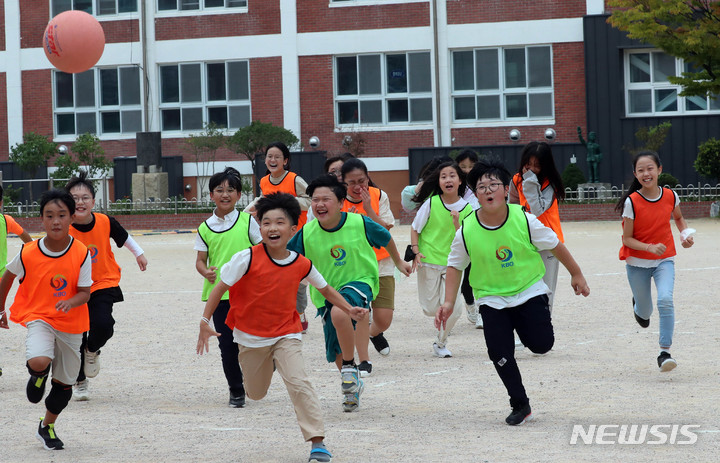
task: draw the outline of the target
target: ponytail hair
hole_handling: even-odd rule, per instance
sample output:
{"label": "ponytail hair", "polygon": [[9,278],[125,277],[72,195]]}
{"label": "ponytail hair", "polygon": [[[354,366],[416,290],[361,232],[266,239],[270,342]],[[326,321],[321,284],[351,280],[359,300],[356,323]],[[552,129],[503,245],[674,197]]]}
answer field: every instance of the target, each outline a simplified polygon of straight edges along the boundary
{"label": "ponytail hair", "polygon": [[466,190],[466,180],[464,172],[460,168],[454,161],[442,163],[425,178],[419,190],[410,200],[416,203],[421,203],[431,196],[438,194],[442,194],[442,189],[439,184],[440,178],[440,173],[445,167],[453,167],[457,173],[460,180],[460,184],[458,188],[458,194],[461,199],[464,195]]}

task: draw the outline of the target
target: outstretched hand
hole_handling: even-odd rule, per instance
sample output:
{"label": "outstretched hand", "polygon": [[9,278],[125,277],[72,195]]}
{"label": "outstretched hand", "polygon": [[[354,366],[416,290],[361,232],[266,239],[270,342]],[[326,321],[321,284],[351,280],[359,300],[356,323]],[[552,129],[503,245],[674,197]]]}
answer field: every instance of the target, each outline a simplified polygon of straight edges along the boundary
{"label": "outstretched hand", "polygon": [[222,335],[217,332],[207,323],[201,320],[199,333],[196,350],[196,354],[202,355],[205,351],[205,353],[209,352],[209,338],[212,336],[218,337]]}

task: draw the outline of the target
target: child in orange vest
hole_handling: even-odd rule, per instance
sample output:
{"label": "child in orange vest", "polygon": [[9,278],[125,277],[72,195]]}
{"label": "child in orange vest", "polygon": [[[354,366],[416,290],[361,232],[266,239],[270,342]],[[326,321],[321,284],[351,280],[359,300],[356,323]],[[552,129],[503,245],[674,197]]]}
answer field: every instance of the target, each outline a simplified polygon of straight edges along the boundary
{"label": "child in orange vest", "polygon": [[70,194],[59,190],[52,190],[43,194],[40,203],[40,213],[46,234],[44,238],[24,244],[20,252],[8,265],[0,283],[0,328],[8,329],[8,319],[5,309],[6,298],[16,277],[20,284],[10,311],[10,320],[27,327],[26,348],[27,366],[30,376],[26,389],[27,399],[33,403],[38,403],[43,398],[49,373],[52,366],[51,389],[45,400],[46,412],[39,424],[36,436],[47,450],[60,450],[65,446],[55,433],[55,422],[72,397],[72,386],[75,382],[81,363],[80,348],[84,332],[88,329],[89,323],[87,302],[90,298],[92,279],[91,258],[86,246],[68,233],[75,209],[75,204]]}
{"label": "child in orange vest", "polygon": [[95,189],[86,172],[81,170],[80,175],[71,179],[66,186],[66,190],[72,195],[76,205],[76,210],[69,233],[87,246],[92,259],[93,281],[91,297],[88,303],[90,322],[89,330],[84,334],[81,352],[83,361],[73,391],[74,400],[84,401],[89,399],[88,378],[94,378],[99,373],[100,367],[99,355],[101,349],[113,335],[115,322],[112,313],[114,303],[123,301],[123,295],[119,286],[121,270],[115,259],[109,239],[113,239],[118,247],[125,247],[132,252],[141,271],[146,271],[147,261],[141,248],[121,225],[115,219],[104,214],[92,212],[95,202]]}

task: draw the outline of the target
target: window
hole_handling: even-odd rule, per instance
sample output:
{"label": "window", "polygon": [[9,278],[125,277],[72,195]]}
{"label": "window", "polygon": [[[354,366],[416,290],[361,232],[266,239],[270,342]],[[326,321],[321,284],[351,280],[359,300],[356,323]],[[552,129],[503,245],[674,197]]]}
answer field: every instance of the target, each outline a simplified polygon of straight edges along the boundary
{"label": "window", "polygon": [[231,61],[216,63],[185,63],[177,65],[160,65],[160,106],[163,131],[185,131],[202,130],[205,123],[214,123],[222,127],[236,129],[249,125],[251,116],[249,74],[249,63],[245,61]]}
{"label": "window", "polygon": [[201,10],[215,8],[247,8],[247,0],[157,0],[158,11],[177,10],[181,11],[192,10]]}
{"label": "window", "polygon": [[452,84],[453,116],[455,121],[489,121],[547,119],[554,117],[552,62],[551,46],[529,46],[521,48],[487,48],[452,52]]}
{"label": "window", "polygon": [[137,12],[138,10],[138,0],[52,0],[52,15],[54,16],[62,12],[70,10],[80,10],[98,16]]}
{"label": "window", "polygon": [[429,52],[413,52],[397,54],[379,54],[335,57],[335,81],[336,119],[338,125],[353,124],[384,125],[392,124],[427,123],[432,121],[432,88]]}
{"label": "window", "polygon": [[55,132],[57,136],[69,135],[74,136],[89,132],[95,134],[133,134],[142,129],[141,84],[139,67],[134,66],[123,67],[92,69],[82,73],[72,74],[54,71],[55,125]]}
{"label": "window", "polygon": [[639,115],[645,116],[655,114],[691,114],[714,113],[720,111],[720,100],[711,97],[695,96],[683,97],[678,94],[683,90],[681,86],[670,83],[668,77],[680,76],[685,71],[693,71],[682,59],[671,56],[659,51],[631,51],[626,54],[625,65],[626,112],[628,116]]}

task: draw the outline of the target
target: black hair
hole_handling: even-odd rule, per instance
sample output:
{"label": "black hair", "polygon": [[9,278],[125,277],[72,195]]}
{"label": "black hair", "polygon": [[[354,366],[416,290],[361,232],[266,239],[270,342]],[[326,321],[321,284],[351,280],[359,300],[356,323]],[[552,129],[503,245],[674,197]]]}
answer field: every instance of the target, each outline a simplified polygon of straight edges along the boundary
{"label": "black hair", "polygon": [[418,178],[418,182],[423,181],[433,173],[437,169],[439,165],[449,162],[454,162],[452,158],[446,155],[444,156],[436,156],[422,166]]}
{"label": "black hair", "polygon": [[456,156],[455,161],[458,164],[463,161],[467,159],[474,163],[478,163],[479,158],[477,154],[474,150],[470,149],[464,149]]}
{"label": "black hair", "polygon": [[540,167],[540,173],[536,175],[541,186],[547,178],[550,185],[553,189],[556,197],[559,201],[564,199],[565,193],[561,176],[556,167],[550,145],[545,142],[532,141],[525,145],[522,151],[519,169],[517,170],[522,180],[523,169],[529,162],[532,157],[536,158]]}
{"label": "black hair", "polygon": [[461,198],[464,196],[466,189],[466,180],[464,172],[460,168],[456,162],[452,161],[442,163],[424,180],[419,190],[410,200],[416,203],[421,203],[431,196],[437,194],[442,194],[443,191],[439,183],[440,174],[443,169],[449,167],[454,168],[458,175],[460,182],[458,189],[458,194]]}
{"label": "black hair", "polygon": [[72,189],[77,186],[84,186],[90,191],[94,200],[96,194],[94,186],[92,181],[87,178],[88,174],[86,170],[80,170],[78,175],[71,178],[65,186],[65,189],[68,193]]}
{"label": "black hair", "polygon": [[311,198],[316,188],[326,187],[332,190],[338,200],[342,202],[346,197],[346,188],[344,184],[340,183],[334,175],[329,174],[325,174],[311,181],[306,190],[307,195]]}
{"label": "black hair", "polygon": [[353,156],[353,157],[346,159],[341,169],[341,175],[344,181],[346,174],[354,170],[359,169],[365,173],[368,178],[368,185],[377,188],[379,188],[372,180],[369,175],[367,167],[365,163],[361,160]]}
{"label": "black hair", "polygon": [[68,191],[59,189],[52,189],[43,193],[40,199],[40,217],[42,217],[44,210],[46,205],[52,202],[57,202],[62,203],[66,205],[71,215],[75,213],[75,202],[72,196]]}
{"label": "black hair", "polygon": [[297,225],[301,211],[298,201],[295,197],[287,193],[277,192],[260,198],[255,205],[256,213],[259,222],[261,222],[263,217],[268,211],[278,209],[282,210],[291,221],[293,225]]}
{"label": "black hair", "polygon": [[2,186],[2,184],[0,184],[0,202],[2,201],[3,197],[4,190]]}
{"label": "black hair", "polygon": [[223,172],[218,172],[211,176],[209,180],[209,191],[212,193],[216,187],[220,186],[226,181],[228,182],[228,186],[233,188],[239,192],[242,190],[242,180],[239,171],[231,167],[226,167]]}
{"label": "black hair", "polygon": [[495,158],[487,158],[478,161],[470,172],[467,177],[468,183],[475,192],[479,180],[486,176],[492,177],[502,182],[504,186],[509,186],[511,178],[511,174],[500,160]]}
{"label": "black hair", "polygon": [[341,156],[334,156],[332,157],[327,159],[324,164],[324,171],[325,173],[329,173],[329,169],[332,164],[341,160],[343,163],[347,160]]}
{"label": "black hair", "polygon": [[[632,162],[633,172],[634,172],[638,161],[642,157],[650,157],[656,164],[658,168],[663,166],[658,154],[654,151],[648,150],[644,150],[639,152],[633,157]],[[618,212],[622,213],[626,199],[634,192],[640,190],[642,186],[636,177],[635,177],[626,193],[620,199],[616,205],[615,210]]]}
{"label": "black hair", "polygon": [[290,171],[290,152],[288,147],[283,143],[279,141],[268,144],[265,150],[265,156],[267,156],[268,150],[274,147],[277,148],[282,152],[284,160],[288,162],[284,165],[284,169]]}

